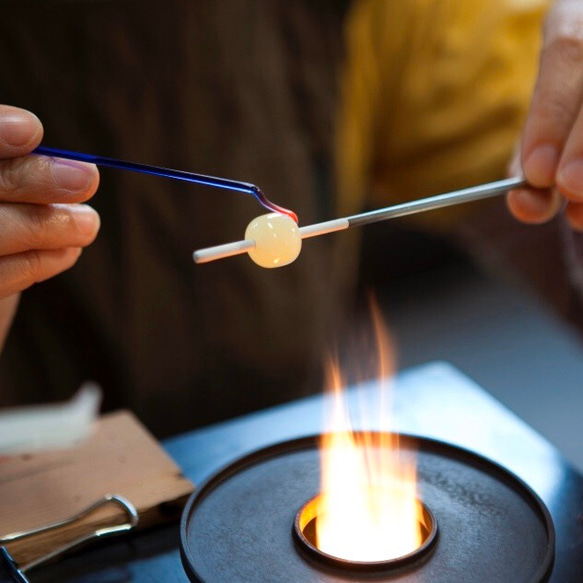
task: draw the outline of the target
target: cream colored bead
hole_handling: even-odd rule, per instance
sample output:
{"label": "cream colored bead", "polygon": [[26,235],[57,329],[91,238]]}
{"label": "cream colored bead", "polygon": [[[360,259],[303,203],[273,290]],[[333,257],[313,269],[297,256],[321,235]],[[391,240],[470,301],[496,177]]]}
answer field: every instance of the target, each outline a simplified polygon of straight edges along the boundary
{"label": "cream colored bead", "polygon": [[302,241],[298,226],[290,216],[275,213],[271,213],[256,218],[249,224],[245,232],[245,239],[251,239],[255,241],[255,248],[248,252],[252,260],[257,264],[266,268],[275,268],[290,264],[298,257],[301,250]]}

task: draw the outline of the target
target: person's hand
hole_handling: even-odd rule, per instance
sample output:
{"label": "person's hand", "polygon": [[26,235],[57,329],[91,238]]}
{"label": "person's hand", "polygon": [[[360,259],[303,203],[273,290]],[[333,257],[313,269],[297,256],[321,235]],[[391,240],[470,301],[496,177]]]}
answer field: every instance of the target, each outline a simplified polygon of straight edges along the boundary
{"label": "person's hand", "polygon": [[557,0],[548,15],[545,24],[543,48],[540,56],[539,73],[522,138],[520,151],[512,169],[514,174],[521,168],[529,184],[536,188],[520,189],[509,193],[507,200],[511,212],[519,219],[528,223],[543,223],[555,216],[564,205],[567,220],[574,229],[583,231],[583,0]]}
{"label": "person's hand", "polygon": [[99,218],[96,212],[88,206],[80,203],[90,198],[98,187],[99,175],[95,165],[61,160],[28,154],[40,143],[43,133],[41,122],[32,113],[10,106],[0,105],[0,347],[16,305],[18,293],[35,283],[45,280],[73,266],[81,253],[81,249],[93,242],[99,228]]}

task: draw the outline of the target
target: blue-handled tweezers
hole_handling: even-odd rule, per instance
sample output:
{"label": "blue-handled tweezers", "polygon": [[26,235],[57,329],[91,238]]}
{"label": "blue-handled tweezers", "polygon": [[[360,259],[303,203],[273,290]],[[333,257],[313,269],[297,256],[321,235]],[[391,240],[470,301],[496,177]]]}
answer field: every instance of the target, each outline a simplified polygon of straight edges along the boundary
{"label": "blue-handled tweezers", "polygon": [[38,146],[32,154],[43,155],[91,163],[101,166],[147,174],[234,191],[252,195],[262,206],[271,211],[288,215],[297,222],[297,217],[295,213],[268,200],[258,186],[249,183],[178,170],[125,161],[117,159],[42,146]]}

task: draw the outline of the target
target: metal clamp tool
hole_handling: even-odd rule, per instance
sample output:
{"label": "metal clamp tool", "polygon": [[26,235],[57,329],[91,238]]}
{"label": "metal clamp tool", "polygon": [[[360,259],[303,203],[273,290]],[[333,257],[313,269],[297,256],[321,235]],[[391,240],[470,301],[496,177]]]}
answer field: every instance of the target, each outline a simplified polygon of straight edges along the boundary
{"label": "metal clamp tool", "polygon": [[124,510],[128,521],[118,525],[100,528],[88,534],[82,536],[24,565],[18,565],[4,546],[0,546],[0,583],[29,583],[25,573],[71,550],[94,540],[128,532],[137,526],[139,520],[137,511],[134,505],[122,496],[114,495],[106,495],[92,505],[71,517],[59,522],[26,531],[12,533],[0,537],[0,545],[12,542],[60,528],[80,520],[104,506],[110,504],[116,504]]}

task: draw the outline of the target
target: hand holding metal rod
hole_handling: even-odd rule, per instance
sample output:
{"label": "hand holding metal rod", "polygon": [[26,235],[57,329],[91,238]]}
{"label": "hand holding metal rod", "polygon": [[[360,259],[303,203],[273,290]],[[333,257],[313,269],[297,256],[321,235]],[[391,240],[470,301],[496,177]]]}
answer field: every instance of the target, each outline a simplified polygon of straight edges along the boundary
{"label": "hand holding metal rod", "polygon": [[108,167],[164,177],[198,184],[250,194],[255,197],[260,204],[269,210],[290,216],[294,221],[298,220],[294,212],[277,205],[266,198],[262,191],[256,186],[252,184],[223,178],[159,167],[93,155],[41,146],[34,149],[33,154],[43,155],[91,163],[104,167]]}
{"label": "hand holding metal rod", "polygon": [[[304,239],[390,219],[441,208],[500,195],[510,190],[527,185],[523,177],[515,177],[439,195],[391,206],[368,212],[306,226],[299,228],[299,235]],[[244,253],[254,249],[257,243],[252,239],[245,240],[195,251],[193,255],[195,263],[204,263]]]}

